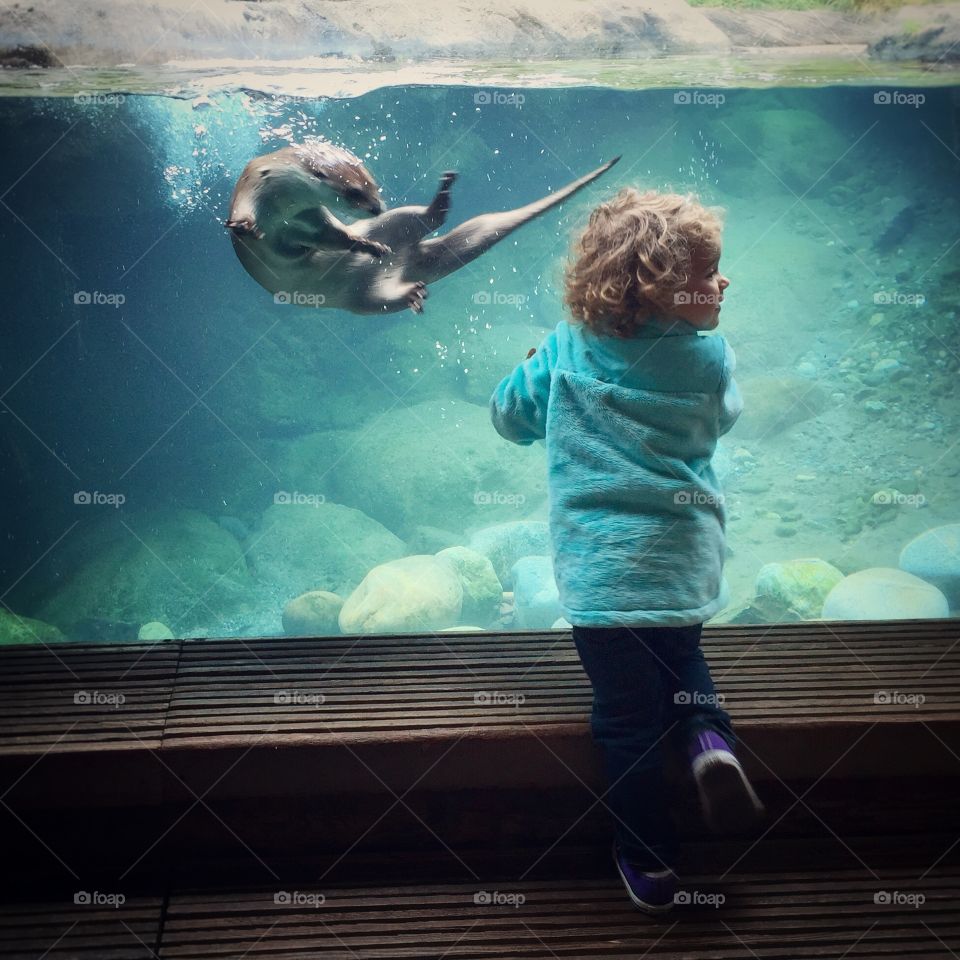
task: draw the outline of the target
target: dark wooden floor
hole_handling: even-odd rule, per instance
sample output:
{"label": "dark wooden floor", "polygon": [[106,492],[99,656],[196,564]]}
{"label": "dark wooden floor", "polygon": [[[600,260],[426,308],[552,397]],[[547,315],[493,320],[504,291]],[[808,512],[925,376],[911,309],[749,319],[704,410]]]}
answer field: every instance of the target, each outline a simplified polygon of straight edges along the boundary
{"label": "dark wooden floor", "polygon": [[343,960],[362,958],[577,958],[628,957],[801,960],[805,958],[903,958],[947,960],[960,952],[960,859],[947,838],[929,838],[924,842],[875,839],[858,850],[859,862],[839,846],[805,840],[766,848],[761,858],[731,844],[711,844],[690,854],[700,861],[697,869],[682,872],[675,909],[661,918],[649,918],[633,908],[607,862],[572,865],[548,878],[504,880],[491,873],[467,882],[378,882],[341,886],[317,878],[249,887],[206,889],[173,888],[161,896],[127,896],[123,902],[108,901],[115,891],[86,891],[79,904],[66,898],[15,903],[0,909],[0,955],[8,960],[47,958],[290,958],[327,957]]}
{"label": "dark wooden floor", "polygon": [[[699,832],[689,790],[674,811],[685,838],[681,890],[725,899],[681,904],[662,922],[638,916],[617,884],[609,858],[602,769],[587,726],[591,694],[568,633],[195,641],[126,646],[70,645],[0,648],[0,835],[8,904],[0,913],[0,955],[7,957],[659,957],[766,958],[943,957],[960,956],[960,627],[957,620],[707,628],[702,644],[741,740],[740,756],[768,806],[770,821],[757,835],[721,844]],[[482,904],[472,898],[492,889],[513,900]]]}

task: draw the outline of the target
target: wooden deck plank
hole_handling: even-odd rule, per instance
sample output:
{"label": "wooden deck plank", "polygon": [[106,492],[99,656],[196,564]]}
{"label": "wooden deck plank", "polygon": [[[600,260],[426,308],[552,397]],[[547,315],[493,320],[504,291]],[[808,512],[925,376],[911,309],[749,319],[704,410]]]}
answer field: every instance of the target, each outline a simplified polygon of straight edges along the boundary
{"label": "wooden deck plank", "polygon": [[[516,880],[486,875],[470,882],[328,885],[276,884],[270,887],[171,891],[159,956],[184,960],[210,956],[305,957],[465,957],[498,959],[623,957],[797,960],[804,958],[946,957],[960,949],[960,866],[955,859],[933,866],[921,843],[891,864],[887,858],[897,841],[877,839],[869,854],[870,868],[851,868],[837,851],[823,855],[817,867],[786,867],[796,856],[796,843],[774,843],[763,853],[764,865],[724,876],[696,871],[683,871],[678,889],[690,893],[690,901],[656,921],[633,909],[609,864],[609,875]],[[881,892],[923,896],[922,904],[875,902]],[[478,894],[494,892],[518,898],[515,904],[476,902]]]}
{"label": "wooden deck plank", "polygon": [[0,910],[0,956],[7,960],[36,960],[40,958],[73,958],[81,960],[145,960],[156,957],[155,949],[158,943],[164,898],[157,896],[129,896],[115,907],[93,901],[93,897],[102,891],[76,891],[92,898],[87,902],[74,903],[72,897],[54,901],[41,901],[6,904]]}
{"label": "wooden deck plank", "polygon": [[[542,729],[585,728],[592,694],[568,633],[515,632],[496,636],[459,633],[419,636],[235,639],[123,645],[78,644],[0,650],[0,755],[21,755],[33,746],[39,751],[88,751],[106,744],[128,744],[133,748],[169,751],[182,747],[243,744],[266,733],[273,738],[319,736],[402,738],[428,728],[451,735],[464,730],[504,731],[517,723]],[[795,724],[798,720],[821,724],[850,719],[865,723],[954,723],[960,720],[960,622],[950,620],[844,624],[806,623],[766,627],[724,626],[705,629],[704,643],[718,690],[737,723]],[[290,696],[325,696],[322,704],[289,705]],[[874,703],[878,691],[897,694],[904,702]],[[478,704],[477,696],[493,692],[502,700]],[[74,703],[76,694],[99,698],[104,702]],[[525,697],[521,704],[502,701],[511,694]],[[276,702],[285,690],[289,703]]]}
{"label": "wooden deck plank", "polygon": [[[273,960],[314,957],[377,960],[389,958],[471,958],[475,960],[590,960],[647,957],[653,960],[836,960],[841,957],[862,960],[945,960],[960,953],[960,848],[941,857],[944,837],[876,837],[860,849],[866,865],[856,865],[836,843],[780,840],[755,849],[739,869],[741,844],[684,845],[678,889],[690,896],[661,919],[649,918],[632,907],[608,860],[573,861],[544,875],[518,879],[492,859],[475,878],[302,883],[288,873],[269,884],[204,888],[192,872],[188,887],[174,881],[166,896],[130,896],[117,908],[74,904],[71,897],[25,900],[0,906],[0,959],[71,958],[202,960],[243,957]],[[495,902],[493,893],[515,898],[513,903]]]}

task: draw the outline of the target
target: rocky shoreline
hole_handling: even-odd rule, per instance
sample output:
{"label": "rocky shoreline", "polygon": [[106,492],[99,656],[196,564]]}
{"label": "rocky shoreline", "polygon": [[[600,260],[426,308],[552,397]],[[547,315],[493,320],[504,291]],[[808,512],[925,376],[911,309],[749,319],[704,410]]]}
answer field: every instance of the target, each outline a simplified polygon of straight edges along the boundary
{"label": "rocky shoreline", "polygon": [[142,4],[127,0],[101,0],[81,8],[61,3],[41,7],[12,3],[0,7],[0,65],[10,68],[153,65],[185,60],[220,59],[255,61],[315,56],[344,56],[379,62],[460,58],[483,62],[505,59],[652,58],[694,54],[735,55],[746,50],[775,52],[800,48],[817,48],[821,55],[945,65],[960,61],[960,4],[916,5],[869,15],[822,10],[736,10],[719,7],[694,7],[682,0],[602,0],[597,4],[576,0],[560,5],[548,0],[486,0],[479,4],[424,0],[418,7],[418,22],[409,23],[409,8],[386,5],[377,0],[216,0],[188,9],[174,0]]}

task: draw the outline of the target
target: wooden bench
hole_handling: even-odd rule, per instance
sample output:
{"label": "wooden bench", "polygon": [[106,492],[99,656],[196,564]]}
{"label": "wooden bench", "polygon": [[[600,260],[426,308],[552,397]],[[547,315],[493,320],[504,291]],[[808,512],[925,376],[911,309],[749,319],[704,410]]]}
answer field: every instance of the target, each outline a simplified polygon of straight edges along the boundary
{"label": "wooden bench", "polygon": [[[147,837],[156,841],[139,865],[148,870],[153,851],[178,864],[188,852],[213,858],[239,843],[283,853],[295,842],[334,852],[361,834],[370,850],[437,843],[513,846],[520,835],[598,837],[607,827],[600,759],[589,732],[590,689],[568,632],[296,639],[173,641],[156,644],[23,646],[0,649],[0,790],[8,813],[1,834],[25,850],[52,831],[71,849],[84,839],[105,858],[108,834],[127,861]],[[772,626],[708,626],[702,645],[741,740],[740,757],[772,812],[789,811],[780,829],[840,832],[859,822],[866,832],[882,833],[894,823],[951,817],[960,770],[960,622],[923,620],[882,623],[806,623]],[[689,835],[699,835],[690,795],[676,807]],[[682,765],[673,758],[669,779],[682,779]]]}

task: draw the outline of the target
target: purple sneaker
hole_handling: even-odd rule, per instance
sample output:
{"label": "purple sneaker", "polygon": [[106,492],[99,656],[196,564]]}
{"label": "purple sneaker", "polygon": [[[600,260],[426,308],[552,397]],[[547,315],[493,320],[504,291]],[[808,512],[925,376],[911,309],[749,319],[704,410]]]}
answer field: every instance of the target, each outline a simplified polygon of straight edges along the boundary
{"label": "purple sneaker", "polygon": [[696,784],[704,819],[713,831],[720,833],[740,833],[753,827],[765,812],[764,807],[754,791],[741,766],[724,738],[712,730],[702,730],[689,743],[689,753],[692,773]]}
{"label": "purple sneaker", "polygon": [[614,860],[621,879],[633,903],[646,913],[655,914],[663,913],[673,908],[677,881],[676,874],[670,869],[654,872],[643,872],[632,865],[622,854],[615,841],[613,847]]}

